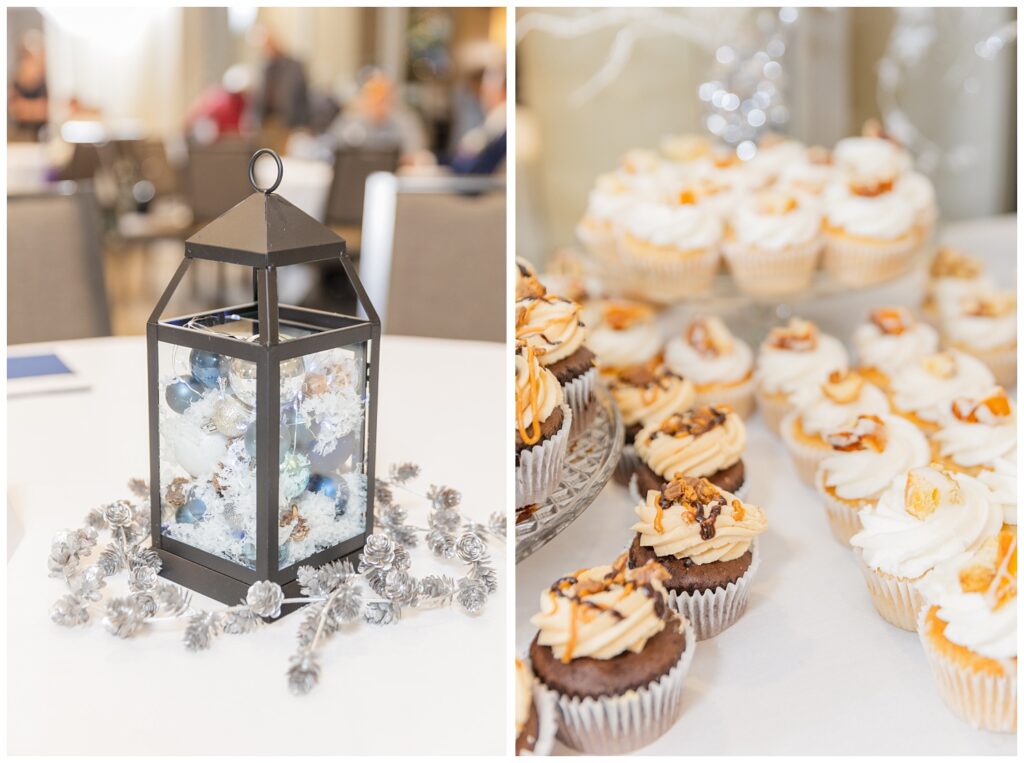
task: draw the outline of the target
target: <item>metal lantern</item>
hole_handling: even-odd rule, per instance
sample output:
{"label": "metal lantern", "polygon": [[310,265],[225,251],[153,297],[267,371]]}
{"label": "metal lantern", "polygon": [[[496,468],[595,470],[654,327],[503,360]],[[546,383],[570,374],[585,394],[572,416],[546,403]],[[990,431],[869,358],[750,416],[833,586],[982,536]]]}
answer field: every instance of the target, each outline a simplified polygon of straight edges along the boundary
{"label": "metal lantern", "polygon": [[[256,192],[186,240],[184,259],[147,323],[153,549],[161,555],[165,577],[228,604],[238,603],[255,580],[272,580],[282,585],[287,595],[297,594],[296,572],[299,564],[317,565],[358,554],[372,529],[376,403],[380,323],[345,252],[344,240],[275,193],[284,170],[275,152],[261,148],[249,163],[249,180]],[[253,302],[171,318],[161,317],[174,291],[197,258],[252,268]],[[278,304],[277,288],[279,268],[339,257],[358,298],[357,315],[346,315]],[[255,161],[265,153],[277,161],[277,180],[271,188],[259,189],[254,177]]]}

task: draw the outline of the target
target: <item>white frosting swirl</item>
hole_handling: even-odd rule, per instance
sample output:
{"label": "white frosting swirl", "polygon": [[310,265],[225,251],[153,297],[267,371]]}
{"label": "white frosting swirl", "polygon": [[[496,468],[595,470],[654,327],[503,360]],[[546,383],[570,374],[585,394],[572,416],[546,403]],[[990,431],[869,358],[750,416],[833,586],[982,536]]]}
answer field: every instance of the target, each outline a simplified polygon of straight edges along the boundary
{"label": "white frosting swirl", "polygon": [[[535,421],[542,423],[550,417],[555,408],[562,403],[563,395],[561,386],[551,372],[541,367],[534,356],[528,358],[518,353],[515,357],[516,379],[515,383],[516,417],[515,426],[529,433]],[[535,383],[537,390],[535,399],[531,388]]]}
{"label": "white frosting swirl", "polygon": [[685,333],[670,340],[665,349],[666,365],[673,371],[691,379],[697,385],[737,382],[747,377],[751,372],[753,361],[753,356],[750,346],[730,334],[731,344],[729,351],[712,355],[700,351],[687,342]]}
{"label": "white frosting swirl", "polygon": [[831,186],[826,193],[825,213],[828,226],[856,236],[887,240],[899,239],[913,232],[915,221],[915,210],[903,197],[891,192],[871,197],[854,195],[844,186]]}
{"label": "white frosting swirl", "polygon": [[965,551],[975,549],[987,539],[997,534],[1002,524],[1002,513],[989,501],[989,492],[978,480],[963,474],[946,475],[928,467],[920,467],[908,473],[926,479],[930,483],[955,482],[956,489],[942,491],[935,510],[921,518],[908,512],[905,497],[909,475],[905,473],[896,478],[875,503],[861,508],[859,515],[863,528],[851,538],[851,545],[862,550],[865,563],[870,567],[900,578],[917,579],[937,565]]}
{"label": "white frosting swirl", "polygon": [[903,149],[892,142],[882,138],[856,136],[838,140],[832,153],[833,160],[839,170],[860,177],[881,178],[897,176],[911,169],[912,162],[908,153]]}
{"label": "white frosting swirl", "polygon": [[989,421],[963,421],[954,417],[948,417],[941,428],[933,435],[933,440],[937,446],[940,455],[951,460],[960,466],[969,467],[987,465],[999,458],[1005,458],[1016,450],[1016,418],[1014,409],[1009,416],[993,418]]}
{"label": "white frosting swirl", "polygon": [[624,219],[624,229],[628,234],[659,247],[672,247],[686,252],[711,248],[720,242],[723,231],[721,220],[707,210],[695,205],[670,205],[645,202],[630,208]]}
{"label": "white frosting swirl", "polygon": [[952,358],[954,366],[952,374],[947,377],[939,376],[927,369],[937,355],[928,355],[901,369],[892,379],[891,389],[893,406],[898,410],[911,413],[928,422],[939,422],[944,418],[953,400],[959,397],[973,397],[982,395],[996,384],[990,371],[982,362],[962,352],[951,350],[946,353]]}
{"label": "white frosting swirl", "polygon": [[693,384],[687,379],[674,374],[656,370],[653,375],[657,378],[649,384],[637,385],[619,376],[610,382],[610,390],[620,410],[624,425],[629,426],[639,423],[645,426],[659,423],[673,414],[685,411],[692,407],[695,400],[695,390]]}
{"label": "white frosting swirl", "polygon": [[937,215],[937,210],[934,187],[927,177],[917,172],[911,171],[899,176],[894,185],[893,191],[905,199],[910,205],[914,211],[917,224],[924,227],[930,226],[935,222]]}
{"label": "white frosting swirl", "polygon": [[1015,447],[1013,451],[1004,458],[997,458],[989,466],[990,468],[982,471],[979,476],[979,480],[990,490],[990,498],[994,504],[1002,509],[1005,523],[1017,525],[1017,453]]}
{"label": "white frosting swirl", "polygon": [[843,403],[837,402],[826,394],[824,385],[804,388],[793,396],[792,401],[798,411],[797,416],[802,430],[811,435],[823,435],[852,421],[859,415],[866,414],[879,416],[889,413],[890,409],[887,396],[875,384],[863,383],[857,396],[848,402]]}
{"label": "white frosting swirl", "polygon": [[775,181],[786,167],[805,163],[807,158],[807,148],[801,143],[794,140],[783,140],[771,145],[759,146],[757,152],[746,164],[748,171],[756,178],[764,182],[770,183]]}
{"label": "white frosting swirl", "polygon": [[633,303],[615,302],[594,302],[584,309],[584,322],[589,328],[587,345],[596,354],[598,365],[603,369],[624,367],[643,364],[655,357],[660,351],[662,340],[653,318],[653,314],[637,318],[626,325],[620,324],[613,325],[605,319],[607,309],[618,305],[631,306]]}
{"label": "white frosting swirl", "polygon": [[[579,592],[579,584],[568,585],[560,594],[550,591],[542,592],[540,599],[540,611],[531,618],[531,623],[539,629],[538,645],[551,647],[554,657],[564,661],[579,658],[611,659],[627,651],[638,653],[642,651],[648,640],[663,630],[667,622],[656,613],[656,599],[644,588],[613,581],[597,592],[584,592],[578,596],[586,605],[574,604],[573,599]],[[578,576],[579,582],[598,581],[613,573],[611,565],[586,570]],[[655,596],[664,596],[664,589],[660,582],[654,582]]]}
{"label": "white frosting swirl", "polygon": [[[937,615],[946,625],[943,635],[950,641],[985,657],[997,660],[1011,660],[1017,657],[1016,596],[995,608],[985,592],[964,592],[959,575],[963,569],[982,560],[988,565],[993,565],[991,549],[995,541],[989,540],[976,554],[964,553],[940,563],[921,581],[920,588],[925,597],[937,607]],[[1009,669],[1015,672],[1015,665]]]}
{"label": "white frosting swirl", "polygon": [[904,367],[924,356],[935,352],[938,348],[938,335],[934,328],[922,322],[915,322],[899,334],[884,333],[873,321],[856,327],[852,339],[861,366],[867,368],[875,368],[891,376]]}
{"label": "white frosting swirl", "polygon": [[[636,453],[654,472],[666,479],[671,479],[677,474],[694,477],[707,477],[740,461],[746,442],[746,432],[742,419],[732,410],[724,408],[716,410],[725,412],[724,421],[699,434],[689,434],[683,429],[674,434],[663,431],[663,426],[671,425],[672,419],[645,427],[635,438]],[[706,406],[681,415],[684,420],[695,414],[702,415],[710,408]]]}
{"label": "white frosting swirl", "polygon": [[824,381],[833,370],[845,371],[848,366],[848,354],[839,339],[819,333],[815,349],[799,350],[779,348],[766,342],[760,348],[755,375],[759,385],[768,393],[783,393],[790,395],[805,387],[818,385]]}
{"label": "white frosting swirl", "polygon": [[537,351],[538,359],[542,365],[549,366],[572,355],[583,345],[586,337],[586,330],[579,316],[580,309],[577,304],[565,298],[548,295],[542,298],[521,300],[516,302],[516,339],[523,341]]}
{"label": "white frosting swirl", "polygon": [[960,312],[947,311],[943,321],[943,330],[948,341],[965,348],[984,350],[1015,347],[1017,335],[1016,310],[1005,315],[997,316],[981,316],[971,315]]}
{"label": "white frosting swirl", "polygon": [[989,274],[973,278],[945,277],[934,278],[929,284],[929,292],[941,316],[945,317],[958,314],[964,301],[971,298],[978,297],[995,288],[995,283]]}
{"label": "white frosting swirl", "polygon": [[777,179],[775,187],[780,190],[793,192],[806,197],[820,197],[824,190],[835,178],[835,168],[830,164],[803,161],[788,164],[782,168]]}
{"label": "white frosting swirl", "polygon": [[626,185],[621,183],[619,188],[611,187],[606,183],[593,188],[589,193],[586,214],[586,218],[592,221],[608,224],[610,226],[619,221],[628,209],[636,203],[636,197],[629,192]]}
{"label": "white frosting swirl", "polygon": [[839,451],[825,458],[818,469],[821,481],[826,488],[831,488],[840,499],[855,501],[869,501],[879,496],[898,475],[910,469],[928,464],[931,456],[929,445],[923,433],[910,422],[900,417],[891,415],[880,415],[883,425],[884,447],[880,452],[868,446],[861,450]]}
{"label": "white frosting swirl", "polygon": [[739,206],[731,220],[732,231],[737,241],[748,246],[767,251],[778,251],[803,244],[817,238],[821,232],[821,215],[817,209],[797,202],[795,208],[779,214],[764,211],[762,201],[756,197],[746,201]]}

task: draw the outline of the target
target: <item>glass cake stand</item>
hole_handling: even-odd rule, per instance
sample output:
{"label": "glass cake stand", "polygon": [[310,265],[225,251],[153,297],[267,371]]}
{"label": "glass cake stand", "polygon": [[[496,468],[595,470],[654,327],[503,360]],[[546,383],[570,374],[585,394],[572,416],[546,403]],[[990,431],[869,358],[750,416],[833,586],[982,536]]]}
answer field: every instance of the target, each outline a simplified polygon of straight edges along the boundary
{"label": "glass cake stand", "polygon": [[592,418],[587,427],[570,442],[560,483],[549,497],[515,527],[517,563],[522,561],[558,535],[589,507],[610,479],[621,454],[624,429],[621,416],[606,387],[599,383],[595,390],[595,399],[589,413]]}

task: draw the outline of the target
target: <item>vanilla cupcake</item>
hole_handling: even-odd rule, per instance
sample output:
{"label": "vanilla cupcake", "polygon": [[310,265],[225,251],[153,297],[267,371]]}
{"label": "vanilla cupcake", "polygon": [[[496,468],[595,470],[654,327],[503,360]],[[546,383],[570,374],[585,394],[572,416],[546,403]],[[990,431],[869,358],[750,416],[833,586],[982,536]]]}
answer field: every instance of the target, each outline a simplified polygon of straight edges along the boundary
{"label": "vanilla cupcake", "polygon": [[948,472],[922,465],[899,475],[873,505],[865,506],[860,512],[861,529],[849,541],[855,549],[875,608],[886,621],[905,630],[916,631],[920,610],[926,602],[919,587],[922,578],[936,566],[964,552],[974,551],[999,532],[1002,525],[1001,511],[989,501],[989,491],[977,480],[967,475]]}
{"label": "vanilla cupcake", "polygon": [[1017,538],[1015,529],[1005,529],[995,538],[988,539],[974,554],[960,556],[938,565],[921,583],[921,588],[931,605],[923,608],[916,627],[941,696],[952,712],[975,728],[1011,733],[1016,731],[1017,703]]}
{"label": "vanilla cupcake", "polygon": [[890,390],[890,400],[894,412],[908,419],[929,435],[934,433],[948,412],[949,407],[956,398],[983,395],[995,385],[995,380],[986,366],[972,356],[955,350],[925,355],[896,373],[892,379]]}
{"label": "vanilla cupcake", "polygon": [[720,318],[712,317],[696,317],[688,325],[682,334],[669,341],[665,349],[665,362],[669,369],[691,380],[696,388],[695,405],[728,405],[742,418],[748,418],[754,409],[753,355],[749,345],[732,335]]}
{"label": "vanilla cupcake", "polygon": [[759,296],[774,296],[801,291],[809,286],[817,265],[817,259],[822,246],[821,215],[816,208],[801,203],[796,196],[774,191],[765,191],[741,203],[732,216],[723,245],[723,253],[740,291]]}
{"label": "vanilla cupcake", "polygon": [[657,490],[678,475],[693,477],[704,477],[721,489],[732,494],[740,493],[745,485],[745,468],[742,457],[746,442],[746,431],[742,419],[727,407],[702,406],[680,414],[674,414],[660,423],[646,427],[635,437],[635,448],[639,462],[635,471],[635,494],[641,498],[651,490]]}
{"label": "vanilla cupcake", "polygon": [[807,162],[808,148],[798,141],[777,136],[765,136],[760,142],[753,157],[746,161],[745,166],[746,170],[752,177],[755,185],[759,187],[766,187],[777,182],[783,172],[787,167]]}
{"label": "vanilla cupcake", "polygon": [[985,273],[983,265],[980,260],[958,250],[948,247],[940,247],[931,263],[922,311],[926,319],[937,327],[941,325],[941,320],[944,315],[956,312],[964,298],[976,296],[995,288],[994,281]]}
{"label": "vanilla cupcake", "polygon": [[555,582],[540,598],[540,611],[530,620],[539,630],[529,649],[531,667],[544,689],[553,693],[560,717],[559,740],[573,748],[587,754],[625,754],[651,743],[675,723],[680,711],[684,680],[693,658],[696,642],[692,625],[668,606],[663,582],[669,574],[656,562],[637,569],[627,568],[625,553],[613,565],[578,571]]}
{"label": "vanilla cupcake", "polygon": [[516,346],[527,346],[533,349],[540,364],[552,374],[562,387],[564,400],[572,410],[574,421],[585,422],[585,414],[592,401],[597,375],[594,353],[585,345],[586,330],[580,315],[581,307],[571,300],[551,295],[527,299],[516,301]]}
{"label": "vanilla cupcake", "polygon": [[607,174],[598,177],[595,186],[589,193],[586,211],[576,230],[577,237],[587,251],[600,263],[604,266],[614,265],[617,259],[616,248],[616,231],[625,213],[637,200],[627,181],[615,174]]}
{"label": "vanilla cupcake", "polygon": [[914,208],[904,197],[893,191],[895,179],[891,177],[865,179],[859,176],[835,185],[825,192],[825,269],[839,284],[852,287],[860,287],[880,283],[902,274],[910,268],[922,242]]}
{"label": "vanilla cupcake", "polygon": [[929,464],[930,450],[926,438],[914,425],[899,417],[890,415],[861,415],[851,423],[826,434],[825,439],[834,452],[821,460],[815,478],[815,487],[822,498],[832,533],[840,543],[848,544],[852,536],[861,529],[860,518],[864,510],[873,507],[883,493],[898,476],[913,468]]}
{"label": "vanilla cupcake", "polygon": [[802,389],[819,385],[825,381],[833,371],[845,371],[848,367],[848,356],[841,342],[830,336],[822,334],[812,322],[793,317],[786,326],[773,328],[760,346],[755,374],[757,404],[768,427],[777,434],[782,419],[793,407],[792,397]]}
{"label": "vanilla cupcake", "polygon": [[990,464],[990,468],[983,470],[979,476],[979,480],[990,490],[990,499],[994,505],[1001,509],[1005,525],[1011,525],[1015,527],[1017,523],[1017,454],[1016,450],[1006,458],[997,458]]}
{"label": "vanilla cupcake", "polygon": [[562,387],[552,373],[539,364],[535,350],[528,346],[517,352],[515,359],[515,435],[516,457],[516,508],[540,503],[553,491],[560,481],[572,419],[572,411],[563,401]]}
{"label": "vanilla cupcake", "polygon": [[1016,382],[1016,348],[1017,342],[1016,297],[1014,291],[993,289],[961,300],[956,311],[946,314],[941,323],[944,345],[970,354],[985,363],[1000,384],[1012,387]]}
{"label": "vanilla cupcake", "polygon": [[588,305],[584,312],[584,321],[589,329],[588,344],[597,357],[597,363],[602,375],[613,376],[621,369],[655,361],[660,355],[662,340],[656,325],[653,310],[645,304],[624,300],[603,300]]}
{"label": "vanilla cupcake", "polygon": [[830,151],[820,147],[811,147],[806,151],[802,161],[787,163],[780,170],[773,188],[780,192],[796,196],[804,205],[821,210],[823,205],[823,193],[837,178]]}
{"label": "vanilla cupcake", "polygon": [[892,376],[900,370],[925,356],[936,352],[938,348],[938,334],[931,326],[915,320],[907,309],[900,307],[883,307],[871,311],[869,322],[860,326],[854,331],[852,339],[856,352],[859,372],[866,378],[884,390],[888,390]]}
{"label": "vanilla cupcake", "polygon": [[680,475],[668,482],[661,491],[650,490],[635,508],[639,521],[632,528],[636,533],[629,551],[629,566],[640,568],[653,561],[662,565],[670,576],[664,582],[670,605],[692,624],[698,641],[713,637],[733,624],[745,611],[751,582],[759,563],[754,539],[767,529],[767,520],[761,507],[744,503],[731,493],[721,490],[704,478],[686,477]]}
{"label": "vanilla cupcake", "polygon": [[855,372],[834,371],[822,385],[801,389],[795,396],[796,409],[787,414],[781,425],[781,435],[793,459],[799,476],[805,483],[813,485],[818,466],[825,457],[834,452],[825,438],[827,434],[853,421],[860,415],[882,416],[890,411],[888,399],[882,391]]}
{"label": "vanilla cupcake", "polygon": [[631,274],[629,288],[646,299],[661,302],[668,302],[708,292],[719,265],[722,224],[717,215],[700,205],[692,204],[671,205],[662,203],[644,202],[631,207],[625,215],[618,243],[618,251],[624,265]]}
{"label": "vanilla cupcake", "polygon": [[627,484],[638,463],[633,445],[636,435],[646,426],[660,423],[673,414],[685,412],[693,406],[695,398],[694,386],[689,380],[663,367],[648,364],[621,369],[609,382],[609,389],[620,411],[624,426],[624,446],[615,478],[622,484]]}
{"label": "vanilla cupcake", "polygon": [[996,460],[1016,457],[1016,425],[1015,406],[1003,389],[997,387],[982,396],[957,398],[951,403],[949,413],[944,418],[940,427],[931,437],[933,459],[947,469],[979,476],[983,470],[990,469]]}

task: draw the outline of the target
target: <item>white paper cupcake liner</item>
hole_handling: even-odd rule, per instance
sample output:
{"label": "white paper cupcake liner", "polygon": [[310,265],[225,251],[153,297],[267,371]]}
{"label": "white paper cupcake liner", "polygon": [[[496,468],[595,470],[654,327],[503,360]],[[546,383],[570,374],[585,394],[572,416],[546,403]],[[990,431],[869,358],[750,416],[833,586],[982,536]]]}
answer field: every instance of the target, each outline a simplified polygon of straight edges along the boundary
{"label": "white paper cupcake liner", "polygon": [[681,703],[685,682],[696,648],[696,639],[693,627],[687,622],[684,627],[685,646],[679,661],[666,675],[642,688],[628,691],[622,695],[580,698],[569,697],[555,692],[560,719],[559,740],[576,750],[588,754],[622,754],[634,751],[651,743],[663,734],[675,723],[681,710]]}
{"label": "white paper cupcake liner", "polygon": [[636,468],[639,463],[639,458],[633,445],[629,444],[623,446],[620,456],[620,459],[614,471],[614,478],[620,484],[627,485],[632,477]]}
{"label": "white paper cupcake liner", "polygon": [[823,245],[820,237],[784,251],[772,252],[758,251],[734,241],[723,244],[723,253],[738,288],[742,291],[755,296],[777,296],[801,292],[809,286],[817,266],[817,261]]}
{"label": "white paper cupcake liner", "polygon": [[790,411],[783,419],[780,424],[780,434],[791,456],[800,479],[809,485],[815,485],[815,477],[819,464],[832,453],[831,448],[823,447],[815,447],[799,440],[796,435],[795,424],[799,411]]}
{"label": "white paper cupcake liner", "polygon": [[698,641],[714,637],[733,624],[746,610],[751,582],[759,565],[759,552],[756,539],[751,544],[752,557],[750,565],[744,574],[734,582],[728,583],[726,587],[695,593],[668,591],[668,602],[671,607],[685,617],[693,626]]}
{"label": "white paper cupcake liner", "polygon": [[925,599],[918,589],[915,581],[892,576],[870,567],[864,560],[860,550],[856,548],[856,555],[869,592],[877,612],[885,620],[896,627],[913,632],[917,630],[918,615],[925,604]]}
{"label": "white paper cupcake liner", "polygon": [[769,395],[759,388],[755,388],[755,394],[757,407],[766,426],[775,434],[779,433],[782,420],[792,407],[788,399],[777,395]]}
{"label": "white paper cupcake liner", "polygon": [[833,496],[826,490],[823,480],[823,474],[819,468],[814,479],[814,484],[822,500],[830,528],[836,540],[845,546],[849,547],[851,538],[862,529],[858,511],[863,507],[859,505],[852,507]]}
{"label": "white paper cupcake liner", "polygon": [[537,681],[533,688],[533,700],[538,716],[538,735],[532,751],[524,752],[523,756],[546,756],[551,755],[559,724],[556,693]]}
{"label": "white paper cupcake liner", "polygon": [[[638,486],[638,478],[634,471],[629,478],[628,487],[629,496],[635,504],[646,502],[646,496],[641,496]],[[744,482],[734,494],[739,500],[744,500],[748,492],[748,482],[745,478]]]}
{"label": "white paper cupcake liner", "polygon": [[997,732],[1014,733],[1017,727],[1017,677],[1015,672],[1010,671],[998,676],[976,671],[951,661],[934,646],[926,635],[926,617],[928,608],[924,607],[919,614],[917,631],[940,695],[951,711],[974,728]]}
{"label": "white paper cupcake liner", "polygon": [[715,247],[696,253],[682,253],[677,257],[653,257],[634,254],[629,245],[620,239],[618,243],[619,258],[628,275],[628,289],[636,298],[663,303],[671,303],[685,298],[710,292],[720,261],[720,251]]}
{"label": "white paper cupcake liner", "polygon": [[752,377],[739,384],[722,386],[708,391],[696,391],[694,407],[705,405],[727,405],[733,409],[738,416],[745,420],[751,416],[755,408],[754,389],[754,382]]}
{"label": "white paper cupcake liner", "polygon": [[547,440],[521,452],[516,470],[516,508],[538,503],[544,500],[560,482],[572,420],[572,411],[564,402],[561,406],[563,414],[562,426]]}
{"label": "white paper cupcake liner", "polygon": [[593,417],[592,405],[594,397],[594,386],[596,382],[598,373],[596,368],[591,368],[582,375],[562,386],[564,400],[573,412],[573,423],[570,431],[572,436],[576,436],[588,427]]}
{"label": "white paper cupcake liner", "polygon": [[918,236],[912,236],[908,240],[867,242],[862,242],[845,237],[826,235],[826,245],[824,261],[826,271],[839,283],[851,287],[869,286],[890,280],[906,272],[912,264],[921,247]]}

